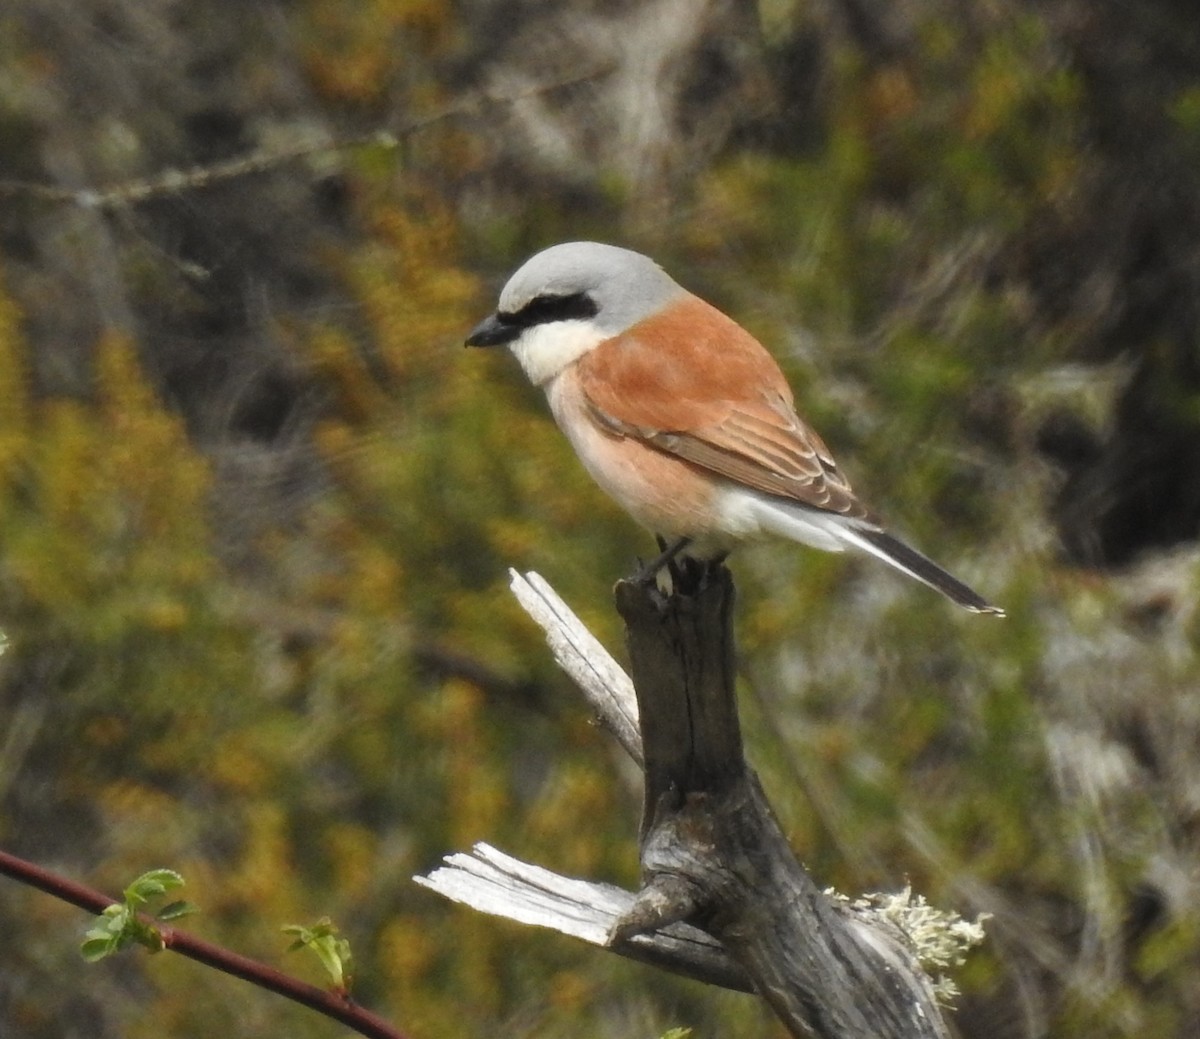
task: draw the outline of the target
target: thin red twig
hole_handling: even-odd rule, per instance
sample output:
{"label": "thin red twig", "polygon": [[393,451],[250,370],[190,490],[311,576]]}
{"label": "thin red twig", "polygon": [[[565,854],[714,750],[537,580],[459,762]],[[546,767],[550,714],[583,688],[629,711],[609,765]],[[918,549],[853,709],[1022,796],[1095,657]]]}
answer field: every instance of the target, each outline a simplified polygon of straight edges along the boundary
{"label": "thin red twig", "polygon": [[[165,948],[276,993],[312,1009],[337,1021],[369,1039],[408,1039],[396,1027],[345,997],[294,978],[272,967],[196,937],[180,929],[163,927],[147,919],[160,932]],[[97,890],[68,879],[0,849],[0,873],[95,914],[100,913],[118,901]]]}

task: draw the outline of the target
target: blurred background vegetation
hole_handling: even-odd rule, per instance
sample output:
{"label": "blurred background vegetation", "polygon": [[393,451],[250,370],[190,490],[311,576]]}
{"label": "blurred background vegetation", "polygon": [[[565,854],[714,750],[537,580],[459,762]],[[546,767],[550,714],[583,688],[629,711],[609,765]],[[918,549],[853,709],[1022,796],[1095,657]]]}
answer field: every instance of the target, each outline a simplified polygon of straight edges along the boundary
{"label": "blurred background vegetation", "polygon": [[[734,557],[749,751],[796,847],[818,880],[851,893],[911,883],[938,906],[991,915],[990,940],[962,971],[957,1027],[973,1038],[1186,1036],[1200,1035],[1200,614],[1200,23],[1183,0],[907,0],[651,0],[647,3],[515,0],[5,0],[0,22],[0,619],[12,645],[0,663],[0,845],[114,893],[155,865],[182,870],[202,935],[321,980],[313,966],[286,958],[282,925],[333,916],[354,944],[358,997],[418,1038],[656,1036],[674,1025],[733,1039],[780,1035],[759,1005],[442,903],[408,879],[481,838],[567,874],[636,883],[637,782],[598,731],[506,590],[506,567],[537,568],[615,650],[621,645],[609,589],[652,544],[592,486],[509,357],[460,349],[508,273],[537,247],[590,236],[642,249],[769,344],[861,492],[893,525],[1010,611],[1005,623],[969,617],[878,565],[774,545]],[[0,1034],[31,1039],[343,1034],[327,1021],[191,963],[131,955],[86,968],[77,953],[81,914],[8,882],[0,884]],[[167,192],[135,189],[164,172],[316,146],[308,157]],[[400,142],[321,151],[321,144],[384,129]],[[90,206],[70,193],[118,185],[125,203]]]}

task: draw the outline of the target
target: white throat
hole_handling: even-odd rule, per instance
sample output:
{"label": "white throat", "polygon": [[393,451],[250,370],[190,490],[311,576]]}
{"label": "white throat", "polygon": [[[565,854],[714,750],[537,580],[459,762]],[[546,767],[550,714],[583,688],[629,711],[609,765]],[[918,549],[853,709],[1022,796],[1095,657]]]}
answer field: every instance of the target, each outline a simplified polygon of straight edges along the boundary
{"label": "white throat", "polygon": [[580,320],[568,320],[532,326],[524,331],[521,336],[510,344],[510,349],[533,384],[542,385],[555,377],[565,368],[609,337],[598,330],[592,322]]}

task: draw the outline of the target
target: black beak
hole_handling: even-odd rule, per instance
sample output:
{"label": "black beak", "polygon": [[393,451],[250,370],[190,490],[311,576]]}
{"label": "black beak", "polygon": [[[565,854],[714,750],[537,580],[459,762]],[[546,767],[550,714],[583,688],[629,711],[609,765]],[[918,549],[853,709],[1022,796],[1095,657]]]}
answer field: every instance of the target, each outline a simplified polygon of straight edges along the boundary
{"label": "black beak", "polygon": [[509,344],[519,337],[523,329],[521,325],[512,321],[505,321],[499,314],[492,314],[475,327],[465,341],[465,345],[471,347],[485,347]]}

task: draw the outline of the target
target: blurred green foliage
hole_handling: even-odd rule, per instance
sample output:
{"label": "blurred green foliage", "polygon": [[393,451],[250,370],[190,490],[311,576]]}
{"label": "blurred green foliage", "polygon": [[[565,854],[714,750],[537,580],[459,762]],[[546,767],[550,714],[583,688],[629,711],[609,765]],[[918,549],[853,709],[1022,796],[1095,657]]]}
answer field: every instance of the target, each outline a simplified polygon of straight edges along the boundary
{"label": "blurred green foliage", "polygon": [[[112,320],[86,343],[88,392],[63,392],[33,348],[34,305],[0,284],[0,622],[13,644],[0,664],[6,719],[0,728],[0,840],[112,890],[159,862],[183,873],[204,936],[295,969],[281,926],[328,916],[354,948],[356,996],[414,1036],[662,1036],[675,1026],[746,1039],[780,1034],[755,1000],[668,979],[547,935],[445,905],[408,880],[479,839],[562,872],[635,886],[638,795],[507,590],[507,568],[541,570],[609,647],[621,645],[609,587],[652,543],[594,489],[509,357],[460,349],[463,334],[494,302],[476,267],[500,277],[531,249],[562,237],[606,234],[655,251],[681,280],[738,317],[776,351],[808,416],[834,447],[865,498],[919,544],[1010,610],[1003,624],[963,616],[873,564],[774,545],[736,556],[746,726],[751,756],[804,860],[820,881],[850,893],[911,885],[933,904],[994,913],[990,940],[957,975],[974,1035],[1183,1036],[1198,1012],[1200,915],[1185,896],[1151,913],[1146,890],[1186,891],[1197,841],[1187,759],[1193,729],[1160,720],[1195,693],[1197,563],[1175,566],[1178,607],[1146,623],[1140,587],[1070,569],[1059,562],[1047,504],[1056,476],[1034,447],[1051,374],[1074,357],[1084,325],[1036,319],[1028,285],[999,273],[1002,258],[1048,221],[1072,222],[1088,169],[1086,83],[1060,58],[1048,22],[1025,8],[973,22],[923,16],[903,59],[871,63],[849,45],[829,48],[819,133],[794,147],[724,147],[698,170],[661,224],[621,225],[619,214],[648,207],[612,170],[560,194],[511,185],[470,193],[489,158],[483,131],[447,123],[390,152],[368,149],[346,160],[344,226],[312,259],[351,305],[298,307],[272,319],[298,375],[323,401],[304,443],[317,473],[297,507],[261,517],[250,544],[232,544],[215,508],[231,493],[217,463],[155,376],[155,347]],[[306,1012],[169,957],[81,968],[74,949],[85,922],[38,894],[0,889],[6,968],[26,980],[0,1013],[31,1039],[62,1035],[62,1000],[84,992],[105,1036],[337,1035]],[[445,103],[445,70],[469,50],[471,31],[439,0],[308,1],[287,12],[302,76],[322,107],[351,121]],[[763,5],[767,60],[812,29],[799,5]],[[1166,115],[1194,151],[1199,87],[1178,92]],[[131,282],[154,294],[142,240],[118,259]],[[1004,1024],[1018,994],[1045,1016],[1043,1032]],[[1113,734],[1136,730],[1165,756],[1149,765]],[[1114,410],[1082,394],[1071,405],[1100,423]],[[1169,379],[1162,396],[1182,408],[1195,400]]]}

